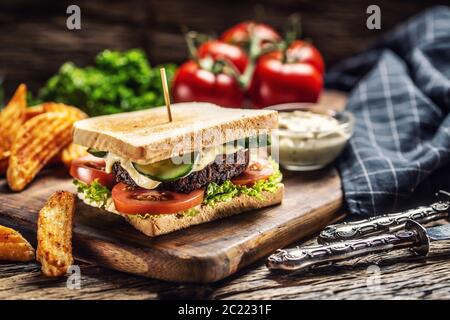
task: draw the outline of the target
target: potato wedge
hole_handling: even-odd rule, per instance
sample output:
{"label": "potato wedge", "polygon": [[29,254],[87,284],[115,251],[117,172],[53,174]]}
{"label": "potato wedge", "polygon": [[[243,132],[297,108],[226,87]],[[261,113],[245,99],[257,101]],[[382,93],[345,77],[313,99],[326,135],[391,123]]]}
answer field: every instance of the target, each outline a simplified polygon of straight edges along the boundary
{"label": "potato wedge", "polygon": [[[10,151],[8,151],[4,153],[4,157],[0,156],[0,177],[6,175],[7,169],[9,165],[9,163]],[[62,150],[57,154],[49,160],[46,166],[50,166],[57,165],[63,163],[63,152],[67,152],[68,151],[64,151],[72,144],[69,144],[66,148]],[[75,154],[76,155],[74,151],[69,151],[72,152],[68,155],[66,155],[66,161],[69,161],[70,157],[75,157]],[[71,162],[70,163],[66,165],[70,168]]]}
{"label": "potato wedge", "polygon": [[22,117],[23,121],[24,122],[25,122],[36,116],[37,116],[45,112],[43,105],[37,105],[33,106],[26,108],[25,112]]}
{"label": "potato wedge", "polygon": [[5,151],[4,153],[3,151],[1,155],[0,153],[0,176],[1,176],[5,175],[8,167],[10,154],[10,151]]}
{"label": "potato wedge", "polygon": [[27,90],[25,84],[21,84],[17,89],[12,98],[8,103],[4,109],[0,113],[0,123],[1,127],[0,134],[0,155],[6,151],[9,151],[13,142],[14,138],[19,130],[23,122],[22,116],[25,112],[26,108],[26,98]]}
{"label": "potato wedge", "polygon": [[0,261],[22,261],[24,262],[33,260],[35,256],[35,252],[34,249],[26,239],[18,232],[10,228],[5,227],[0,225]]}
{"label": "potato wedge", "polygon": [[36,259],[41,263],[43,274],[50,277],[56,277],[65,275],[69,266],[73,264],[72,247],[72,240],[73,218],[75,207],[75,194],[65,191],[58,191],[51,196],[39,213],[37,228],[37,248]]}
{"label": "potato wedge", "polygon": [[34,178],[41,169],[66,145],[70,143],[72,130],[73,120],[65,114],[51,112],[42,114],[31,119],[24,124],[20,129],[16,137],[12,146],[8,169],[7,170],[7,178],[8,184],[13,191],[22,191]]}
{"label": "potato wedge", "polygon": [[65,113],[70,117],[71,117],[74,122],[80,120],[84,119],[88,117],[84,112],[77,108],[76,107],[67,105],[62,103],[47,102],[42,104],[43,108],[46,112],[58,112]]}
{"label": "potato wedge", "polygon": [[70,168],[72,161],[81,157],[84,156],[88,155],[86,147],[77,144],[71,143],[61,151],[61,159],[64,164],[67,168]]}

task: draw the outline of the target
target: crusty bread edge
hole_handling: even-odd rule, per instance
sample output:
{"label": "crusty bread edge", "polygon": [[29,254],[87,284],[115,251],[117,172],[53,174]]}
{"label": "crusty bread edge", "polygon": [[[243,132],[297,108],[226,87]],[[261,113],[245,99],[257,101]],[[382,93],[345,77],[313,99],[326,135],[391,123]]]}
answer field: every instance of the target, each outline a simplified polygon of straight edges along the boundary
{"label": "crusty bread edge", "polygon": [[276,191],[274,193],[266,191],[262,193],[262,199],[243,194],[234,198],[230,201],[226,202],[217,203],[212,206],[202,205],[198,208],[199,212],[194,216],[170,214],[172,215],[161,215],[144,219],[137,216],[129,215],[123,217],[134,227],[146,235],[152,237],[162,235],[192,226],[227,217],[252,210],[266,207],[281,203],[284,196],[284,185],[280,182]]}
{"label": "crusty bread edge", "polygon": [[[245,138],[255,134],[271,133],[271,130],[278,128],[278,115],[276,111],[272,110],[255,110],[255,114],[247,114],[238,119],[231,120],[220,125],[209,126],[206,124],[202,127],[185,134],[174,134],[168,138],[164,138],[147,145],[135,145],[127,142],[117,137],[86,127],[81,124],[91,123],[95,118],[88,119],[75,123],[73,131],[73,137],[74,143],[89,147],[111,152],[136,162],[143,161],[149,163],[167,159],[173,156],[173,151],[182,146],[184,153],[221,144],[226,142]],[[186,141],[197,141],[195,146],[185,144]],[[133,117],[133,111],[129,114]]]}

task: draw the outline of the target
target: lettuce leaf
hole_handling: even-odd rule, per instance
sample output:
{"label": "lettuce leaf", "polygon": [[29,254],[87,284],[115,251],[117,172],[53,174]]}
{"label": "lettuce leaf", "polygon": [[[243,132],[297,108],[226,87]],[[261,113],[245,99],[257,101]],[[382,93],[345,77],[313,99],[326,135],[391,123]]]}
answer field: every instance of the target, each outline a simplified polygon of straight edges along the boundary
{"label": "lettuce leaf", "polygon": [[277,185],[281,182],[282,178],[281,172],[277,163],[273,161],[271,161],[273,167],[275,171],[274,174],[265,180],[260,180],[255,183],[252,187],[242,186],[233,184],[230,180],[226,180],[225,182],[220,185],[214,183],[210,183],[207,188],[205,193],[205,197],[203,203],[208,205],[212,205],[219,202],[225,202],[229,201],[235,197],[244,194],[263,200],[264,198],[262,194],[265,191],[273,193],[277,190]]}
{"label": "lettuce leaf", "polygon": [[73,182],[77,188],[77,192],[83,194],[85,198],[92,202],[94,202],[98,204],[100,208],[105,208],[106,205],[111,193],[109,189],[99,183],[98,180],[94,180],[90,185],[84,183],[78,180],[74,179]]}
{"label": "lettuce leaf", "polygon": [[[269,192],[273,193],[277,191],[278,185],[282,179],[282,174],[277,163],[271,160],[272,165],[274,169],[274,173],[267,180],[259,180],[251,187],[236,185],[229,180],[227,180],[220,185],[211,182],[206,189],[203,204],[211,206],[219,202],[226,202],[230,201],[235,197],[244,194],[263,200],[263,192]],[[103,186],[96,180],[89,185],[74,179],[73,182],[77,187],[77,191],[83,194],[85,198],[98,204],[101,208],[105,208],[107,202],[111,195],[110,190]],[[186,216],[193,217],[195,216],[200,212],[195,208],[191,208],[179,214],[181,219],[182,216]],[[143,215],[136,215],[142,219],[158,216],[158,214],[145,214]]]}

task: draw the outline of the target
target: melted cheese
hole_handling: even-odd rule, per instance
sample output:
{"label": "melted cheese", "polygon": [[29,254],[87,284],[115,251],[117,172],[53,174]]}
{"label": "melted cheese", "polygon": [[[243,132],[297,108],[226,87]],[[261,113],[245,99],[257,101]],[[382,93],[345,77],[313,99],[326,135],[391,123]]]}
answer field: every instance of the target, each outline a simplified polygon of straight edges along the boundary
{"label": "melted cheese", "polygon": [[155,189],[161,182],[153,180],[141,174],[135,169],[130,160],[121,157],[109,152],[105,158],[106,165],[105,170],[107,173],[111,173],[113,164],[116,162],[119,162],[121,166],[125,169],[136,184],[141,187],[145,189]]}
{"label": "melted cheese", "polygon": [[[121,166],[125,169],[136,184],[140,187],[147,189],[155,189],[161,182],[153,180],[139,173],[133,166],[132,161],[109,152],[105,158],[105,164],[106,162],[105,170],[107,173],[111,173],[113,164],[119,162]],[[209,164],[213,162],[218,155],[223,154],[228,154],[235,153],[244,148],[241,146],[228,146],[219,145],[221,146],[216,146],[205,149],[201,151],[199,158],[195,164],[194,163],[193,169],[190,173],[195,171],[199,171],[203,169]]]}
{"label": "melted cheese", "polygon": [[219,145],[202,150],[201,155],[200,153],[200,158],[194,165],[193,171],[199,171],[203,169],[209,164],[213,162],[218,155],[223,154],[230,154],[235,153],[244,148],[241,146],[228,146]]}

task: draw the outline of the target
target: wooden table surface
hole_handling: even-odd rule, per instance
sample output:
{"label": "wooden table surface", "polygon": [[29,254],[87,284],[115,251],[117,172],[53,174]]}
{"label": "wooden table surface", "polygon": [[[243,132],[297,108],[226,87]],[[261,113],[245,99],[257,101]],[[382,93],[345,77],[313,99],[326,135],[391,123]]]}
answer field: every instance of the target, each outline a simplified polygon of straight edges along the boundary
{"label": "wooden table surface", "polygon": [[171,299],[175,298],[198,299],[450,299],[450,259],[449,243],[433,246],[434,255],[425,260],[407,251],[399,251],[389,255],[379,254],[349,261],[324,273],[317,272],[301,275],[272,274],[265,268],[263,260],[226,279],[214,284],[198,285],[177,284],[143,278],[105,269],[97,266],[80,263],[81,275],[81,289],[67,289],[66,278],[58,279],[48,279],[40,274],[40,267],[36,264],[0,263],[0,299]]}
{"label": "wooden table surface", "polygon": [[[400,251],[390,254],[378,254],[348,261],[337,267],[324,273],[317,272],[301,275],[271,274],[264,265],[264,259],[221,281],[212,284],[202,285],[177,284],[139,277],[80,262],[81,278],[81,289],[67,289],[67,278],[57,279],[48,279],[40,274],[40,266],[35,263],[0,263],[0,299],[171,299],[175,298],[204,299],[424,299],[450,299],[450,259],[450,244],[445,243],[432,246],[432,255],[427,260],[416,256],[408,251]],[[336,92],[327,92],[321,99],[321,104],[342,107],[345,103],[345,97]],[[307,241],[307,243],[316,242],[314,238]]]}

